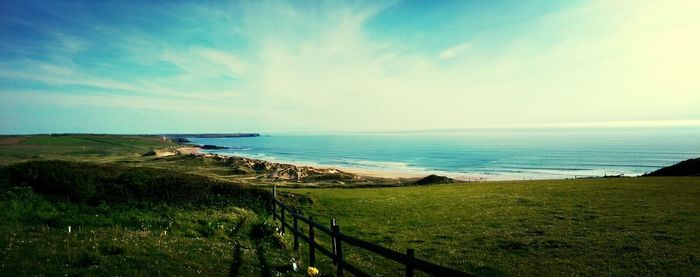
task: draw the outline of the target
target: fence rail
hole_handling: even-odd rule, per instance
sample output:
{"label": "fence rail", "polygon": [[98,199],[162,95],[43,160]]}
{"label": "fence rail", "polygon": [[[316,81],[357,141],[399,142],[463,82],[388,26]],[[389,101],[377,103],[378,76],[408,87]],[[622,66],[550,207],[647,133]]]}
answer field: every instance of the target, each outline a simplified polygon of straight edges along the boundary
{"label": "fence rail", "polygon": [[[272,198],[272,213],[274,219],[280,220],[281,224],[281,232],[284,233],[288,229],[292,231],[293,237],[293,250],[299,250],[300,239],[308,243],[309,247],[309,263],[312,267],[316,265],[316,251],[332,259],[336,267],[336,272],[337,276],[344,276],[345,271],[349,272],[356,276],[368,276],[370,275],[348,262],[344,259],[343,244],[346,243],[371,252],[404,265],[406,276],[413,276],[415,271],[419,271],[436,276],[475,276],[468,273],[438,265],[415,257],[415,250],[410,248],[405,253],[401,253],[394,250],[353,237],[343,234],[335,219],[332,220],[330,228],[323,225],[314,220],[313,217],[306,217],[299,215],[297,211],[289,207],[277,198],[276,187],[273,187]],[[331,246],[331,250],[325,248],[317,243],[315,239],[315,232],[318,230],[330,236],[332,241]],[[301,231],[299,224],[299,220],[308,226],[308,235]],[[292,224],[287,223],[286,214],[289,214],[292,218]],[[279,215],[277,210],[279,206]]]}

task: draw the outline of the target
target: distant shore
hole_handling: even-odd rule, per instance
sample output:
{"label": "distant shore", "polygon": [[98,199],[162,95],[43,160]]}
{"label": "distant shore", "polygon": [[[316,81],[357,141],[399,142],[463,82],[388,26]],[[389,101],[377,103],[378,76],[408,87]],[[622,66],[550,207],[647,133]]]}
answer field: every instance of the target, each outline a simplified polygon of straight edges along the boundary
{"label": "distant shore", "polygon": [[631,175],[627,176],[623,175],[593,176],[567,176],[567,178],[544,178],[531,176],[507,175],[499,175],[473,174],[437,171],[404,171],[373,169],[335,165],[326,165],[310,162],[257,158],[213,152],[202,152],[202,150],[207,150],[197,147],[184,147],[186,150],[181,154],[193,154],[202,155],[211,154],[232,157],[238,157],[263,161],[271,163],[287,164],[299,167],[310,167],[323,170],[335,169],[343,172],[365,177],[388,179],[417,179],[432,175],[446,176],[455,180],[469,182],[496,181],[538,180],[552,180],[575,179],[598,178],[623,177],[637,177],[637,175]]}
{"label": "distant shore", "polygon": [[[418,179],[432,174],[448,176],[453,179],[461,181],[482,181],[505,180],[519,180],[519,178],[509,178],[506,176],[496,176],[490,177],[478,175],[455,174],[447,172],[411,172],[390,170],[372,169],[353,167],[330,165],[323,165],[310,162],[296,161],[289,161],[271,160],[234,155],[224,153],[208,152],[203,152],[204,148],[201,146],[185,146],[177,150],[182,149],[181,154],[195,154],[200,155],[213,154],[231,157],[239,157],[264,161],[271,163],[288,164],[299,167],[309,167],[326,170],[331,169],[335,169],[343,172],[365,177],[381,178],[388,179]],[[494,177],[503,177],[501,178],[492,178]]]}

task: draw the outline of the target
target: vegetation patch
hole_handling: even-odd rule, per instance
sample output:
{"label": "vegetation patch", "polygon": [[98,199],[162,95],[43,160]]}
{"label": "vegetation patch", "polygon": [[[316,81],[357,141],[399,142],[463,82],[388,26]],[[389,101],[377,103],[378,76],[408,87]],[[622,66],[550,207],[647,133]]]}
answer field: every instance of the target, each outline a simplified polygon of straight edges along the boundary
{"label": "vegetation patch", "polygon": [[448,177],[444,176],[433,175],[429,175],[414,182],[419,185],[438,184],[443,184],[452,183],[455,181],[454,180]]}
{"label": "vegetation patch", "polygon": [[85,203],[96,206],[102,203],[127,203],[131,204],[144,203],[148,204],[159,203],[200,205],[204,204],[233,205],[261,210],[269,203],[269,193],[263,190],[232,183],[218,181],[198,175],[184,174],[162,169],[125,167],[113,164],[98,164],[62,161],[32,161],[11,165],[0,169],[0,177],[5,179],[4,184],[5,188],[16,186],[28,186],[38,193],[57,198],[65,198],[71,201]]}
{"label": "vegetation patch", "polygon": [[670,166],[659,169],[643,176],[700,176],[700,158],[696,158],[694,159],[689,159]]}
{"label": "vegetation patch", "polygon": [[[408,248],[416,248],[416,256],[443,265],[480,275],[660,275],[695,276],[700,275],[697,259],[700,255],[700,234],[696,226],[700,226],[700,207],[696,204],[700,196],[700,177],[650,177],[602,179],[493,182],[383,188],[339,189],[283,189],[295,195],[311,195],[313,204],[301,204],[301,208],[320,222],[328,222],[334,217],[345,233],[403,252]],[[349,261],[369,271],[389,275],[401,274],[401,268],[381,258],[350,248],[348,256]]]}
{"label": "vegetation patch", "polygon": [[[283,247],[279,237],[266,221],[269,194],[262,190],[211,180],[205,177],[156,169],[126,167],[110,164],[98,164],[56,161],[36,161],[16,164],[0,169],[0,246],[0,276],[63,275],[204,275],[209,276],[294,275],[289,262],[292,252]],[[260,232],[261,225],[268,229]]]}

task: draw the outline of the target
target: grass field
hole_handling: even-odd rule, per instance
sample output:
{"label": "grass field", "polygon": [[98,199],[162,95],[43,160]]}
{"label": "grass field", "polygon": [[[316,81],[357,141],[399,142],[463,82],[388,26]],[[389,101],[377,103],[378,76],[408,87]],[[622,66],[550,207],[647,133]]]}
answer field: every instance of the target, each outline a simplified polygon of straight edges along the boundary
{"label": "grass field", "polygon": [[264,191],[234,184],[218,182],[204,177],[159,169],[126,167],[121,165],[49,161],[37,161],[17,164],[0,169],[0,268],[0,276],[76,275],[175,276],[187,275],[228,276],[272,275],[277,273],[292,274],[290,258],[294,256],[275,233],[274,227],[267,219],[268,194]]}
{"label": "grass field", "polygon": [[28,160],[45,159],[77,160],[82,161],[108,162],[122,159],[137,158],[142,154],[154,148],[176,145],[170,141],[162,141],[162,137],[154,136],[78,135],[61,135],[57,136],[43,135],[33,135],[31,136],[0,136],[0,166]]}
{"label": "grass field", "polygon": [[[417,187],[356,189],[294,189],[287,192],[312,196],[313,204],[307,205],[305,211],[325,223],[335,216],[344,232],[402,252],[409,247],[415,248],[418,257],[451,267],[482,275],[667,275],[700,276],[700,177],[662,178],[632,178],[471,183]],[[356,250],[349,259],[372,272],[385,272],[389,275],[398,274],[400,267],[386,263],[380,259]]]}
{"label": "grass field", "polygon": [[[52,202],[28,190],[15,190],[1,196],[0,206],[1,230],[0,243],[3,247],[3,254],[0,258],[0,273],[5,276],[31,276],[51,274],[119,275],[194,275],[199,274],[223,276],[228,274],[234,260],[234,248],[241,247],[250,253],[243,258],[242,272],[259,272],[254,245],[249,238],[250,221],[257,221],[256,215],[249,211],[232,207],[217,209],[190,209],[165,206],[148,209],[103,206],[95,207],[67,202]],[[72,230],[68,233],[69,225]]]}
{"label": "grass field", "polygon": [[[226,164],[190,156],[161,159],[140,156],[154,148],[174,145],[154,136],[75,135],[71,136],[0,136],[0,165],[13,165],[15,177],[0,174],[0,276],[65,274],[92,275],[226,275],[233,271],[239,275],[298,274],[289,271],[291,257],[301,258],[303,270],[307,254],[304,246],[298,254],[290,250],[291,236],[276,237],[265,206],[248,197],[236,197],[238,189],[260,185],[254,175],[234,175]],[[700,177],[655,177],[572,180],[494,182],[384,188],[282,189],[288,193],[297,194],[304,212],[327,224],[334,216],[344,232],[402,252],[414,247],[419,258],[480,275],[664,275],[699,276],[700,269]],[[347,259],[369,272],[382,276],[402,275],[400,266],[346,245]],[[333,272],[330,261],[319,255],[321,272]],[[319,236],[319,242],[327,246],[330,238]],[[38,160],[46,162],[16,165],[21,162]],[[48,160],[67,160],[68,164]]]}

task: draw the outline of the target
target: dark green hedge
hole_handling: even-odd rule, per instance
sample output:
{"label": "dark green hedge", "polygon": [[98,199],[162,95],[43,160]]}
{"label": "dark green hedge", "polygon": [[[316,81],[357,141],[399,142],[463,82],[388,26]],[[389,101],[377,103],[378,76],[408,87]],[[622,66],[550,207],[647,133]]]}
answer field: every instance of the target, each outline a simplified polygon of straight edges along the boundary
{"label": "dark green hedge", "polygon": [[93,205],[104,203],[158,203],[204,205],[227,205],[234,204],[247,207],[263,209],[269,206],[269,193],[264,190],[231,183],[214,180],[207,177],[161,169],[122,166],[113,164],[101,164],[63,161],[31,161],[0,168],[0,185],[4,191],[11,187],[24,186],[32,187],[35,192],[45,195]]}

